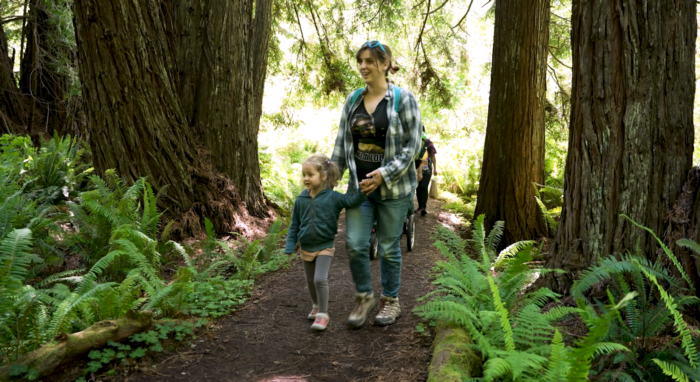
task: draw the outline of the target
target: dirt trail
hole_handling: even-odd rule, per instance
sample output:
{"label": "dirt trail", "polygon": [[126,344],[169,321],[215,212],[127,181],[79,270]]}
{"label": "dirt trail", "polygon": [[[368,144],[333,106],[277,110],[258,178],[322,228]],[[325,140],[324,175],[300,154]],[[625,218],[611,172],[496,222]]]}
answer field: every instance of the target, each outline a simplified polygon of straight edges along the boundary
{"label": "dirt trail", "polygon": [[[326,332],[314,333],[309,328],[311,322],[306,316],[311,306],[300,260],[295,259],[290,268],[267,275],[257,282],[251,299],[233,314],[216,322],[217,328],[193,341],[196,347],[159,355],[153,362],[157,367],[151,371],[129,375],[127,381],[251,381],[258,382],[375,381],[424,381],[427,376],[427,366],[430,360],[432,338],[416,332],[415,328],[419,321],[412,311],[420,297],[426,294],[431,288],[429,273],[439,256],[430,238],[436,224],[451,224],[451,214],[438,211],[440,202],[430,199],[428,216],[417,216],[415,250],[406,254],[406,236],[402,236],[403,264],[400,297],[402,316],[395,325],[384,327],[367,326],[355,331],[346,328],[345,321],[353,306],[354,290],[345,249],[345,233],[344,214],[340,220],[340,231],[336,240],[336,250],[329,277],[330,295],[329,310],[331,321]],[[374,292],[380,294],[379,263],[376,259],[372,264]]]}

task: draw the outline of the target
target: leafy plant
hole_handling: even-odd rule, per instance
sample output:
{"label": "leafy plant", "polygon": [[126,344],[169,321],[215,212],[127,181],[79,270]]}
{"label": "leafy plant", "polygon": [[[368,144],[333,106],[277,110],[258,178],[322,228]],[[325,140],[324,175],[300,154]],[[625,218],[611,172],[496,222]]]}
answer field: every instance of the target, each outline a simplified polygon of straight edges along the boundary
{"label": "leafy plant", "polygon": [[[484,359],[483,381],[542,381],[541,370],[563,368],[560,360],[549,366],[547,356],[551,353],[560,354],[562,349],[550,347],[550,343],[556,334],[554,323],[566,315],[576,313],[578,309],[560,307],[543,314],[541,309],[545,303],[556,300],[558,296],[546,288],[525,295],[521,293],[532,278],[535,271],[527,267],[533,248],[533,243],[522,243],[501,254],[496,255],[496,247],[502,233],[503,223],[498,221],[489,235],[485,235],[483,214],[474,223],[474,246],[476,259],[470,258],[465,252],[462,240],[446,229],[438,228],[438,237],[447,238],[446,242],[438,241],[435,245],[450,261],[437,263],[438,274],[434,283],[438,285],[438,289],[423,298],[428,301],[414,310],[425,319],[451,321],[465,328],[474,341],[472,348],[481,353]],[[500,257],[504,267],[502,272],[494,275],[492,271],[493,263]]]}
{"label": "leafy plant", "polygon": [[155,324],[155,329],[145,332],[132,335],[123,343],[117,343],[110,340],[105,348],[93,350],[87,355],[90,359],[87,365],[86,373],[94,373],[99,372],[102,368],[111,364],[115,361],[124,366],[130,365],[133,361],[146,356],[148,352],[161,352],[164,350],[163,341],[169,339],[173,339],[177,341],[182,341],[187,337],[193,335],[194,324],[186,321],[166,321]]}
{"label": "leafy plant", "polygon": [[[688,291],[681,287],[682,283],[671,274],[658,260],[652,263],[644,257],[627,253],[618,259],[612,256],[600,259],[598,263],[584,272],[572,287],[572,294],[583,313],[582,317],[589,327],[593,325],[590,318],[597,316],[595,310],[608,314],[605,304],[598,299],[591,300],[585,297],[585,293],[595,287],[605,286],[607,301],[613,304],[625,296],[635,294],[636,298],[629,301],[625,309],[621,310],[609,324],[611,330],[600,340],[612,344],[625,344],[627,350],[614,352],[592,363],[599,380],[654,381],[667,380],[665,374],[677,380],[699,380],[698,365],[699,355],[696,348],[696,343],[680,309],[699,303],[697,297],[684,295]],[[630,219],[633,224],[648,231],[655,237],[667,256],[672,259],[676,258],[654,233]],[[675,327],[680,337],[673,341],[669,335]],[[681,265],[676,261],[671,261],[676,267]]]}

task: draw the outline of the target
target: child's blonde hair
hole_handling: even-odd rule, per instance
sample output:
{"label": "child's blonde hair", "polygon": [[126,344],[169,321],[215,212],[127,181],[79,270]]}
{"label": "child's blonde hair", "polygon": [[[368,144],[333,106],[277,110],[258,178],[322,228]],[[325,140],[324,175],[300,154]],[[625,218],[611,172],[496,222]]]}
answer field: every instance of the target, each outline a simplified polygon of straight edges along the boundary
{"label": "child's blonde hair", "polygon": [[302,164],[308,164],[313,166],[320,174],[325,175],[326,179],[325,184],[325,188],[333,189],[338,183],[340,175],[338,167],[336,163],[331,161],[328,157],[322,154],[316,154],[306,159]]}

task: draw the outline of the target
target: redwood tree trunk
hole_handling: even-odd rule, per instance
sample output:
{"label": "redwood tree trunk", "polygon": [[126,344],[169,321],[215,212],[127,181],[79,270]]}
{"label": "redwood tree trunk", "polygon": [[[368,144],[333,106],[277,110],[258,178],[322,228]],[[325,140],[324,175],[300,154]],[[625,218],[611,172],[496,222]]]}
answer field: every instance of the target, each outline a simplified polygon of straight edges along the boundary
{"label": "redwood tree trunk", "polygon": [[0,133],[22,134],[26,133],[25,99],[18,89],[14,75],[12,58],[13,54],[8,51],[8,41],[2,25],[0,23]]}
{"label": "redwood tree trunk", "polygon": [[180,69],[179,86],[183,108],[188,120],[211,155],[212,162],[216,169],[228,176],[239,191],[248,211],[259,216],[264,214],[266,210],[263,197],[259,166],[257,138],[262,107],[263,89],[267,65],[267,56],[271,25],[272,0],[252,0],[229,2],[209,0],[202,1],[187,0],[176,3],[173,13],[177,52],[176,59]]}
{"label": "redwood tree trunk", "polygon": [[[74,53],[68,49],[66,44],[60,41],[62,33],[47,11],[45,1],[34,0],[29,3],[28,18],[24,33],[26,37],[26,45],[24,51],[24,55],[21,59],[19,84],[21,92],[27,95],[29,99],[28,116],[28,127],[29,133],[38,145],[40,136],[50,137],[55,132],[62,136],[65,132],[78,133],[67,126],[69,119],[65,96],[70,85],[68,76],[56,67],[58,61],[62,59],[71,59]],[[54,11],[69,11],[69,5],[59,2],[54,5]]]}
{"label": "redwood tree trunk", "polygon": [[547,235],[547,230],[535,199],[535,190],[533,183],[544,184],[545,111],[546,69],[548,51],[550,0],[497,0],[496,13],[490,99],[482,169],[475,213],[475,217],[484,213],[487,230],[497,220],[505,221],[505,231],[501,245],[505,246],[519,240],[537,238]]}
{"label": "redwood tree trunk", "polygon": [[598,1],[588,0],[574,0],[572,22],[573,72],[572,105],[567,163],[565,173],[564,203],[558,232],[547,268],[562,268],[568,273],[554,276],[548,283],[557,291],[565,292],[579,272],[593,263],[597,257],[639,248],[639,253],[655,257],[654,239],[619,216],[625,214],[659,234],[663,231],[663,219],[678,196],[692,162],[694,132],[692,119],[695,87],[694,58],[696,35],[696,2],[686,0],[671,0],[646,2],[631,0]]}
{"label": "redwood tree trunk", "polygon": [[[127,184],[145,176],[155,188],[166,192],[160,201],[161,207],[167,209],[168,217],[179,220],[175,233],[191,235],[201,232],[201,218],[210,218],[219,232],[237,230],[236,221],[240,199],[230,180],[213,169],[205,150],[199,146],[183,109],[178,86],[176,58],[168,29],[172,21],[165,5],[155,0],[128,2],[117,0],[77,0],[75,4],[75,21],[83,94],[87,104],[90,129],[90,141],[95,167],[101,173],[114,167]],[[218,84],[211,84],[214,92]]]}

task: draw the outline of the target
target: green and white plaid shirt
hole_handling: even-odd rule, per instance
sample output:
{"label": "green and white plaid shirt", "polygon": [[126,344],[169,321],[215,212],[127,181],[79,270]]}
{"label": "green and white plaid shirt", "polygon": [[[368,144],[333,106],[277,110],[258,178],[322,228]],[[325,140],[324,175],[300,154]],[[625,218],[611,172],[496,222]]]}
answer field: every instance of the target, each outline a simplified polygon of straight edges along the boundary
{"label": "green and white plaid shirt", "polygon": [[[384,181],[380,188],[381,199],[396,199],[413,193],[417,186],[417,180],[414,162],[421,149],[422,127],[420,111],[415,97],[407,89],[401,88],[400,102],[398,115],[394,109],[394,85],[389,84],[385,95],[389,124],[389,128],[387,132],[384,158],[379,169],[383,177]],[[352,92],[347,98],[342,113],[332,158],[339,166],[341,178],[346,169],[350,169],[350,177],[348,191],[359,190],[359,184],[354,156],[354,148],[350,122],[350,117],[364,99],[366,88],[352,105]]]}

